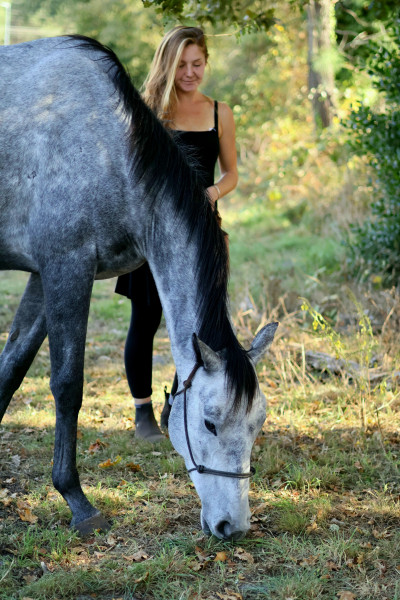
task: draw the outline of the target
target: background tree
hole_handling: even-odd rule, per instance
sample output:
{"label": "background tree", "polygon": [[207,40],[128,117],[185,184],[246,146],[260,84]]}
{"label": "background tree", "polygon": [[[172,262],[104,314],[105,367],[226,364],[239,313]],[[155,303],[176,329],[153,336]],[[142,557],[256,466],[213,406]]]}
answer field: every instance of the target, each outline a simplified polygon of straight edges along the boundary
{"label": "background tree", "polygon": [[373,85],[379,93],[374,105],[369,106],[361,100],[354,108],[347,124],[349,135],[349,144],[353,152],[361,156],[366,156],[372,168],[371,176],[374,186],[375,200],[372,204],[372,216],[366,219],[364,223],[353,227],[354,236],[350,243],[352,265],[363,279],[371,277],[376,282],[392,285],[398,283],[400,275],[400,91],[398,83],[400,79],[400,15],[399,12],[392,28],[388,29],[387,38],[383,44],[374,46],[375,53],[369,60],[369,72]]}
{"label": "background tree", "polygon": [[308,77],[309,93],[312,104],[315,122],[318,127],[327,127],[331,124],[334,104],[334,88],[335,69],[338,62],[334,33],[334,3],[330,0],[292,0],[288,2],[267,2],[236,0],[232,2],[228,0],[195,1],[171,0],[142,0],[145,6],[157,6],[164,16],[173,16],[179,19],[191,19],[201,23],[210,23],[214,26],[228,25],[235,28],[236,34],[240,34],[257,31],[263,31],[269,34],[274,25],[281,24],[283,11],[288,17],[288,7],[292,8],[294,12],[289,16],[293,20],[293,13],[305,7],[308,21]]}
{"label": "background tree", "polygon": [[[113,48],[128,67],[136,85],[140,87],[165,28],[180,22],[187,24],[204,23],[209,39],[211,59],[204,90],[211,96],[228,102],[235,114],[239,155],[240,182],[237,194],[251,206],[260,223],[268,210],[282,211],[291,222],[299,223],[308,218],[307,231],[317,233],[335,220],[335,207],[340,205],[342,178],[353,172],[344,146],[338,117],[346,116],[356,89],[365,109],[377,116],[388,110],[389,104],[384,94],[373,88],[363,64],[375,51],[373,44],[384,37],[388,19],[393,15],[394,0],[371,1],[283,0],[279,2],[250,0],[145,0],[146,10],[140,0],[13,0],[12,43],[50,35],[78,33],[95,37]],[[390,280],[386,263],[368,264],[367,249],[357,242],[350,260],[367,276],[372,273]],[[364,187],[365,164],[359,164],[359,171],[354,176],[353,190],[344,210],[340,210],[341,227],[346,227],[356,202],[355,197]],[[387,201],[373,207],[374,213],[368,221],[374,229],[371,235],[354,234],[354,240],[371,240],[378,235],[378,207],[387,212]],[[383,116],[376,126],[376,136],[389,136]],[[351,136],[362,130],[361,111],[352,124]],[[378,194],[382,193],[383,179],[371,176]],[[359,154],[366,154],[366,142],[354,142]],[[370,204],[370,196],[365,193],[362,207],[363,217]],[[395,240],[395,202],[391,227],[391,241]],[[374,137],[370,137],[369,157],[373,156]],[[371,99],[377,96],[376,107],[370,109]],[[384,165],[385,152],[382,148],[383,157],[377,164]],[[387,75],[389,81],[395,72],[391,69]],[[384,48],[394,47],[387,39]],[[323,132],[319,126],[330,124]],[[308,40],[313,40],[312,53]],[[332,268],[338,259],[333,257]],[[371,256],[377,253],[371,248]]]}
{"label": "background tree", "polygon": [[337,55],[334,38],[334,25],[335,21],[333,3],[329,0],[309,0],[306,7],[308,28],[308,79],[309,91],[312,102],[314,118],[317,126],[327,127],[331,125],[333,116],[335,80],[335,59]]}

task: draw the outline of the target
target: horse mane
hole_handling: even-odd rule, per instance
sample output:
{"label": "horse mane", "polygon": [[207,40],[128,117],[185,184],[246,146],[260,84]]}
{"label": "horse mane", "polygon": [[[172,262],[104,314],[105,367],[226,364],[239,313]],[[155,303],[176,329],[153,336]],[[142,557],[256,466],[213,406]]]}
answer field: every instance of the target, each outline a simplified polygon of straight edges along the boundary
{"label": "horse mane", "polygon": [[129,120],[128,145],[132,159],[131,168],[132,179],[143,184],[148,202],[162,202],[169,197],[174,197],[174,205],[168,208],[173,211],[176,217],[187,224],[188,238],[194,239],[200,249],[196,268],[201,290],[198,308],[198,337],[216,351],[224,349],[224,355],[228,388],[234,397],[234,411],[239,408],[242,398],[247,398],[247,411],[251,409],[253,399],[258,387],[257,379],[254,368],[245,350],[235,336],[228,314],[228,289],[229,269],[228,252],[223,234],[216,220],[215,215],[188,157],[181,151],[168,132],[144,102],[132,82],[129,74],[113,51],[96,40],[78,35],[67,36],[78,43],[74,47],[99,52],[99,59],[105,63],[107,76],[112,80]]}

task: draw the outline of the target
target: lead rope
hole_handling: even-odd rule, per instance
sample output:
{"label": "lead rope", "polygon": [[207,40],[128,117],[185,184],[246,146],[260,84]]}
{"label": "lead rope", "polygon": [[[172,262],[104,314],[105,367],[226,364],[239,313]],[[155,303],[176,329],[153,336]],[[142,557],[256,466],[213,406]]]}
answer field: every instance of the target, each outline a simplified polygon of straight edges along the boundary
{"label": "lead rope", "polygon": [[238,473],[216,470],[208,468],[203,465],[197,464],[194,458],[190,442],[187,421],[187,390],[191,387],[193,379],[197,371],[204,364],[201,362],[197,362],[188,377],[183,383],[183,389],[176,393],[173,398],[183,393],[184,397],[184,427],[186,440],[191,460],[194,466],[192,469],[188,469],[188,473],[195,471],[200,472],[198,473],[212,474],[226,477],[242,479],[250,478],[255,472],[254,467],[250,467],[250,472],[246,473]]}

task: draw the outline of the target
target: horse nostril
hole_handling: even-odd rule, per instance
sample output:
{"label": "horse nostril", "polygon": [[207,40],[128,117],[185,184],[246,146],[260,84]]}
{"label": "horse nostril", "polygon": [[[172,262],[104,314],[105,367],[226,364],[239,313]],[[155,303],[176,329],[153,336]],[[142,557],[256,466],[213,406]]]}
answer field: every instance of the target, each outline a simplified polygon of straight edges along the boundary
{"label": "horse nostril", "polygon": [[231,524],[227,521],[221,521],[216,527],[216,531],[222,539],[227,540],[235,541],[241,539],[246,533],[242,531],[233,531]]}
{"label": "horse nostril", "polygon": [[216,529],[217,533],[224,539],[228,539],[230,537],[228,532],[229,530],[229,525],[230,525],[228,521],[222,521],[217,524]]}

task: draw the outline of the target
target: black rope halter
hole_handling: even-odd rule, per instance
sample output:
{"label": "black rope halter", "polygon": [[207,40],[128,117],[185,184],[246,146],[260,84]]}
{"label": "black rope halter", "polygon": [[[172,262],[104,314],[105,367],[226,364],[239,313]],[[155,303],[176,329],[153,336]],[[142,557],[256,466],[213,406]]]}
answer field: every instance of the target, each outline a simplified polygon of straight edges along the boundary
{"label": "black rope halter", "polygon": [[183,389],[178,392],[173,396],[174,400],[179,395],[183,393],[184,397],[184,423],[185,435],[190,457],[194,467],[188,470],[188,473],[195,471],[199,473],[216,475],[230,478],[245,479],[250,478],[255,472],[254,466],[250,468],[250,472],[244,473],[238,473],[212,469],[200,464],[197,464],[194,458],[190,442],[187,421],[187,390],[191,387],[193,379],[197,371],[204,364],[201,362],[197,362],[188,377],[183,383]]}

